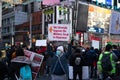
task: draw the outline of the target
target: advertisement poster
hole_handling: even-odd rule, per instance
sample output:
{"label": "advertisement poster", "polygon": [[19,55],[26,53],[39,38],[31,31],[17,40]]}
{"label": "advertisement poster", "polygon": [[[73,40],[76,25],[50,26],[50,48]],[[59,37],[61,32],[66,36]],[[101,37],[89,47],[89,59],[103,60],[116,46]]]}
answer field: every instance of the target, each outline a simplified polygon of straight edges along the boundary
{"label": "advertisement poster", "polygon": [[51,41],[68,41],[70,37],[70,25],[66,24],[49,24],[48,27],[48,39]]}
{"label": "advertisement poster", "polygon": [[111,19],[110,32],[112,34],[120,34],[120,13],[115,11],[112,11]]}
{"label": "advertisement poster", "polygon": [[108,33],[109,29],[110,21],[111,11],[108,9],[102,8],[97,6],[91,5],[89,5],[88,19],[88,25],[89,29],[91,27],[96,27],[104,29],[104,33]]}
{"label": "advertisement poster", "polygon": [[60,0],[43,0],[43,5],[52,5],[60,3]]}
{"label": "advertisement poster", "polygon": [[29,50],[24,50],[25,56],[30,59],[31,63],[32,72],[33,80],[36,80],[37,75],[40,69],[44,56],[36,53],[35,52],[27,51]]}

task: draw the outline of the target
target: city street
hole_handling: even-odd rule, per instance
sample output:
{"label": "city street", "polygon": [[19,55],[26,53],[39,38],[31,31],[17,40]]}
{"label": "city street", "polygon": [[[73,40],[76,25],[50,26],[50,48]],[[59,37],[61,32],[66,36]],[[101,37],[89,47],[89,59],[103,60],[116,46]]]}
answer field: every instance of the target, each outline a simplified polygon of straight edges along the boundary
{"label": "city street", "polygon": [[38,80],[65,80],[69,78],[69,80],[75,79],[86,80],[110,80],[107,78],[111,78],[113,80],[120,80],[120,79],[115,79],[120,76],[120,0],[0,0],[0,80],[4,80],[7,76],[10,80],[15,80],[17,77],[23,80],[33,80],[31,79]]}

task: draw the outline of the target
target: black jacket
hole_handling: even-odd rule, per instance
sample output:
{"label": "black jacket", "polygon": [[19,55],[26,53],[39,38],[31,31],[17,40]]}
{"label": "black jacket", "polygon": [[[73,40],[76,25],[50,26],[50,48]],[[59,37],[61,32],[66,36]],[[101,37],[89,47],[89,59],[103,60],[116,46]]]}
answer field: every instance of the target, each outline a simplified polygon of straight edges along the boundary
{"label": "black jacket", "polygon": [[[71,56],[70,61],[71,66],[73,66],[73,69],[80,70],[82,68],[84,61],[82,55],[79,53],[75,53]],[[80,59],[80,63],[76,64],[76,60],[79,59]]]}
{"label": "black jacket", "polygon": [[4,62],[0,61],[0,80],[4,80],[4,79],[8,72],[7,66]]}

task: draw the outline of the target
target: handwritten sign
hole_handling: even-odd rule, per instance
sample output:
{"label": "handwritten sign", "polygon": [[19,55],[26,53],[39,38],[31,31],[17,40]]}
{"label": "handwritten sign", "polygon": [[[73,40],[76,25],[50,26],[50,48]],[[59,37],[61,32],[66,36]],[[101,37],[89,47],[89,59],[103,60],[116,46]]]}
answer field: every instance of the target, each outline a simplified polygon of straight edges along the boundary
{"label": "handwritten sign", "polygon": [[51,41],[68,41],[70,37],[70,25],[66,24],[49,24],[48,27],[48,39]]}

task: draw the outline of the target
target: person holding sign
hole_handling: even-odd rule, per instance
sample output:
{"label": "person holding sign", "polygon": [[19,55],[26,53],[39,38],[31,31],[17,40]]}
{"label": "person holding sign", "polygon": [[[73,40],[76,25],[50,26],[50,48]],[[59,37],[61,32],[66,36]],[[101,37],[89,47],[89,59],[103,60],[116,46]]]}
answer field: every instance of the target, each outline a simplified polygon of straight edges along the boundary
{"label": "person holding sign", "polygon": [[70,39],[68,42],[68,50],[65,54],[63,46],[58,46],[56,52],[53,52],[51,49],[51,47],[48,39],[47,44],[47,49],[48,55],[49,53],[52,58],[51,65],[51,76],[52,80],[68,80],[68,62],[67,64],[68,59],[71,54],[72,50],[72,45],[70,43]]}

